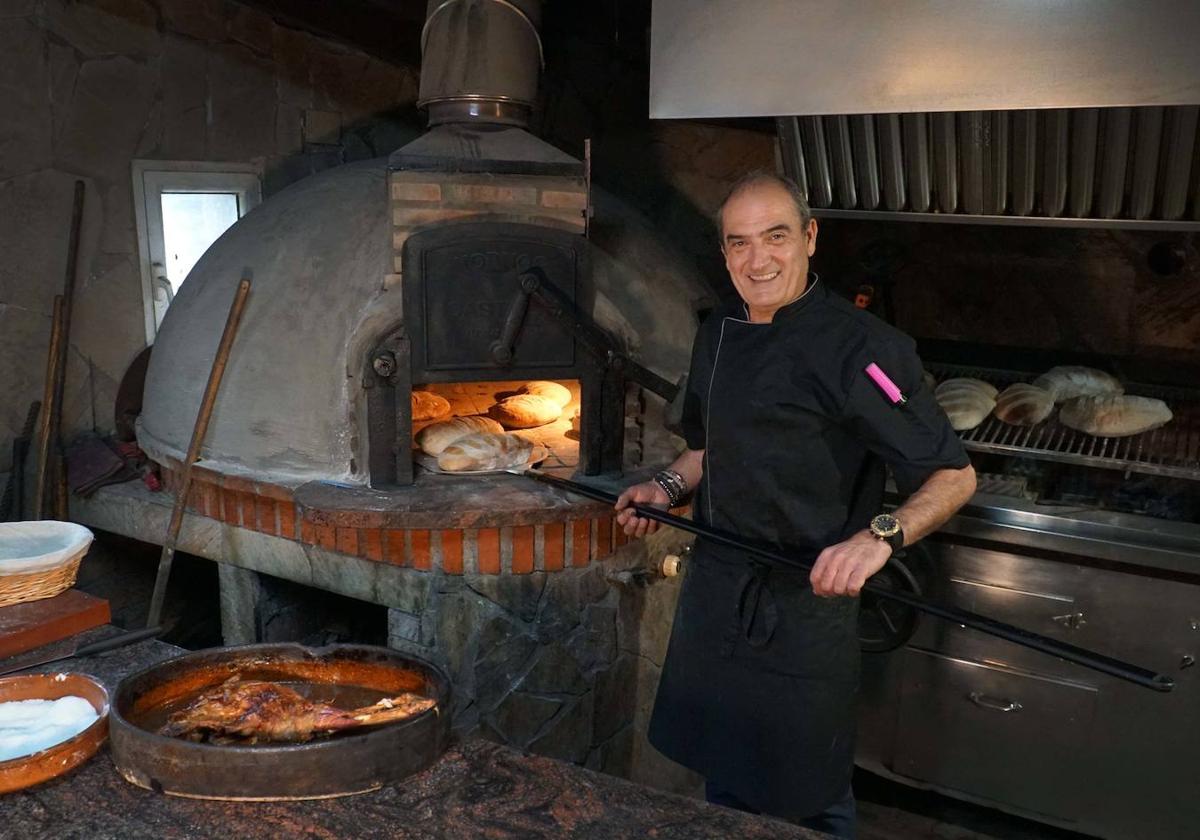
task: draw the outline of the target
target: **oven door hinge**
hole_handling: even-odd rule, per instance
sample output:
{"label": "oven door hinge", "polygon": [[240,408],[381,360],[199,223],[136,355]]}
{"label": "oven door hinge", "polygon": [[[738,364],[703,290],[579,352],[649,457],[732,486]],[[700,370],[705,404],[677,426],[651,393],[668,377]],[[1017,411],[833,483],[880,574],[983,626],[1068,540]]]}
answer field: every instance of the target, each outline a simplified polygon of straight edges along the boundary
{"label": "oven door hinge", "polygon": [[368,353],[362,376],[362,384],[367,393],[368,469],[372,488],[381,488],[411,485],[413,480],[412,460],[409,456],[412,432],[411,390],[412,382],[409,341],[401,330],[389,336]]}

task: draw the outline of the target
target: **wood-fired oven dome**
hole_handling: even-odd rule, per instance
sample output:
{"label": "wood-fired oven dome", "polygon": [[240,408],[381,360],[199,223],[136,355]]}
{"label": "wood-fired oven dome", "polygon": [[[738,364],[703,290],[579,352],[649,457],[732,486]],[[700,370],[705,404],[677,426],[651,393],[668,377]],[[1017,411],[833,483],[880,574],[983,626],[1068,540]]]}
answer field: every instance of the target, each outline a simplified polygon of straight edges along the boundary
{"label": "wood-fired oven dome", "polygon": [[[366,484],[364,416],[360,367],[365,349],[401,320],[401,289],[392,264],[387,176],[389,163],[384,158],[337,167],[295,183],[257,207],[220,237],[194,267],[164,317],[149,366],[138,433],[139,444],[156,461],[182,460],[236,286],[244,274],[253,284],[200,456],[206,469],[289,485],[320,479]],[[710,294],[686,261],[657,238],[649,225],[617,200],[595,192],[597,219],[592,231],[596,321],[623,341],[632,355],[671,381],[686,371],[697,311]]]}

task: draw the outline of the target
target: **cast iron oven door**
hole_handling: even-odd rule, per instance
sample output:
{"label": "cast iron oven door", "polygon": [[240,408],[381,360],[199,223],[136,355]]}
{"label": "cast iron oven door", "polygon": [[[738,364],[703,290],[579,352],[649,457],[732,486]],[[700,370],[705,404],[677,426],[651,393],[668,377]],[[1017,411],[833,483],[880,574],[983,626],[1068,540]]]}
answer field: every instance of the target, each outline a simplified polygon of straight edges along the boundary
{"label": "cast iron oven door", "polygon": [[409,393],[418,384],[526,379],[577,379],[581,388],[580,468],[584,474],[620,471],[623,441],[624,379],[620,372],[584,350],[568,327],[522,291],[522,276],[536,268],[541,282],[550,284],[582,312],[591,312],[593,296],[587,262],[587,242],[582,236],[541,226],[498,222],[468,222],[448,225],[410,235],[403,247],[403,326],[389,334],[370,354],[365,371],[368,399],[371,486],[380,487],[411,484],[414,476],[410,453],[412,426]]}

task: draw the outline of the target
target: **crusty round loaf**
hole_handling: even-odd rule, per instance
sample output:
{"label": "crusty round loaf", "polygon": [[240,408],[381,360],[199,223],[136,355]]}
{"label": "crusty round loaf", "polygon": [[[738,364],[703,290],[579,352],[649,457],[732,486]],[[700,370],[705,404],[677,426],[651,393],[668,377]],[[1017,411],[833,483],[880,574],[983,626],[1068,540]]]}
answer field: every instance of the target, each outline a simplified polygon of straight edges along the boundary
{"label": "crusty round loaf", "polygon": [[525,464],[532,452],[533,444],[515,434],[482,432],[463,437],[448,445],[437,457],[439,468],[446,471],[483,470],[504,469]]}
{"label": "crusty round loaf", "polygon": [[519,393],[535,395],[546,397],[558,404],[560,408],[564,408],[572,399],[572,394],[568,388],[556,382],[550,381],[531,381],[526,383],[519,389]]}
{"label": "crusty round loaf", "polygon": [[994,401],[975,391],[969,391],[938,396],[938,402],[947,416],[953,429],[957,431],[965,431],[976,427],[990,414],[994,406]]}
{"label": "crusty round loaf", "polygon": [[562,406],[548,397],[531,394],[519,394],[504,399],[490,408],[488,414],[507,428],[514,429],[530,428],[547,424],[560,418]]}
{"label": "crusty round loaf", "polygon": [[1014,383],[999,394],[996,400],[995,413],[998,418],[1008,424],[1022,426],[1032,426],[1042,422],[1053,410],[1055,403],[1053,394],[1046,389],[1025,383]]}
{"label": "crusty round loaf", "polygon": [[980,379],[964,377],[956,377],[945,380],[936,387],[935,393],[939,393],[964,387],[969,387],[978,390],[993,399],[998,395],[998,389],[990,383]]}
{"label": "crusty round loaf", "polygon": [[1093,435],[1104,437],[1119,437],[1139,434],[1164,425],[1174,417],[1170,409],[1162,400],[1140,396],[1120,395],[1078,397],[1065,402],[1060,410],[1059,419],[1066,426]]}
{"label": "crusty round loaf", "polygon": [[1034,385],[1045,389],[1052,394],[1056,403],[1061,403],[1079,396],[1119,395],[1123,393],[1123,387],[1117,379],[1104,371],[1082,366],[1056,366],[1034,380]]}
{"label": "crusty round loaf", "polygon": [[449,445],[466,436],[482,432],[503,433],[503,427],[496,421],[490,418],[478,415],[455,417],[426,426],[415,437],[416,442],[422,451],[432,456],[437,456]]}
{"label": "crusty round loaf", "polygon": [[952,427],[957,431],[969,430],[979,425],[991,412],[995,405],[996,388],[983,380],[967,378],[952,378],[938,385],[935,391],[935,398],[949,419]]}
{"label": "crusty round loaf", "polygon": [[411,395],[412,413],[412,421],[417,422],[440,419],[450,414],[451,410],[450,402],[440,395],[427,391],[413,391]]}

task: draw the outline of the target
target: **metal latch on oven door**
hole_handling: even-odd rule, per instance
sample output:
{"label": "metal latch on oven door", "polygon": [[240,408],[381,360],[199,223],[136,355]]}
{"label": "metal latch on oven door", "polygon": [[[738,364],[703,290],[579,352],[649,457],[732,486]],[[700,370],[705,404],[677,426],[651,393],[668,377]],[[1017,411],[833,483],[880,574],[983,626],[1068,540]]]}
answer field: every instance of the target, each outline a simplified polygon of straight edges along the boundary
{"label": "metal latch on oven door", "polygon": [[519,275],[520,290],[511,303],[500,334],[490,347],[493,361],[502,366],[510,365],[515,355],[515,345],[528,310],[530,299],[534,300],[593,355],[609,368],[620,371],[625,378],[660,396],[668,402],[666,426],[674,430],[680,426],[686,377],[673,384],[641,365],[619,350],[616,341],[577,308],[574,302],[545,277],[540,269],[532,268]]}

